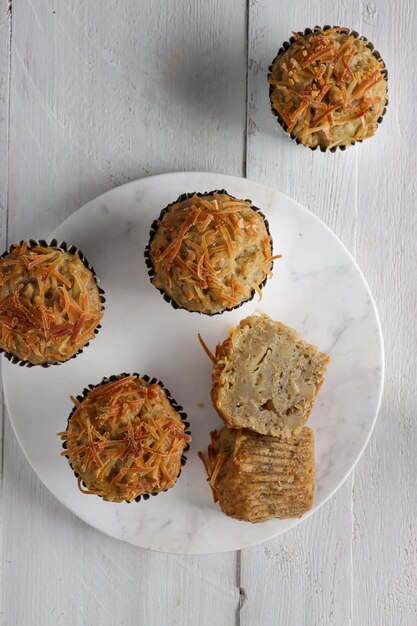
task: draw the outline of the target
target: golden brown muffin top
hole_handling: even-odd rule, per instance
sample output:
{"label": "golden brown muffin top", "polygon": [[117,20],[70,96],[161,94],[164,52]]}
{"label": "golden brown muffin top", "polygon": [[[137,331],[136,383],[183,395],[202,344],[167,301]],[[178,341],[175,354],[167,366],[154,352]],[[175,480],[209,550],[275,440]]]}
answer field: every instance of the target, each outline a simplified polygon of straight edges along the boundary
{"label": "golden brown muffin top", "polygon": [[376,132],[378,120],[383,113],[387,100],[387,83],[383,73],[384,65],[367,46],[367,42],[356,38],[346,28],[334,28],[325,30],[316,29],[310,34],[292,33],[296,39],[274,62],[268,79],[271,86],[271,105],[285,124],[286,130],[306,146],[313,147],[320,146],[328,148],[350,145],[356,141],[371,137]]}
{"label": "golden brown muffin top", "polygon": [[155,275],[152,281],[155,286],[169,296],[178,305],[189,310],[211,314],[232,308],[251,298],[255,290],[261,298],[260,286],[267,276],[271,275],[273,257],[272,252],[272,241],[262,215],[252,207],[249,200],[239,200],[221,192],[213,192],[212,194],[196,195],[170,205],[160,220],[150,243],[150,257]]}
{"label": "golden brown muffin top", "polygon": [[121,376],[114,381],[99,385],[87,393],[83,400],[72,398],[75,408],[69,419],[67,430],[58,434],[65,443],[66,448],[60,455],[66,456],[72,468],[78,475],[78,487],[83,493],[99,495],[106,500],[116,502],[131,501],[143,493],[156,493],[170,488],[175,484],[181,468],[181,456],[191,438],[185,431],[186,426],[180,415],[170,402],[165,391],[159,384],[148,382],[135,374]]}
{"label": "golden brown muffin top", "polygon": [[33,364],[56,363],[66,361],[94,337],[94,332],[102,317],[103,311],[99,290],[93,273],[83,262],[78,254],[73,254],[57,247],[37,245],[33,247],[26,241],[13,247],[12,251],[0,260],[0,347],[5,351],[14,355],[20,359]]}

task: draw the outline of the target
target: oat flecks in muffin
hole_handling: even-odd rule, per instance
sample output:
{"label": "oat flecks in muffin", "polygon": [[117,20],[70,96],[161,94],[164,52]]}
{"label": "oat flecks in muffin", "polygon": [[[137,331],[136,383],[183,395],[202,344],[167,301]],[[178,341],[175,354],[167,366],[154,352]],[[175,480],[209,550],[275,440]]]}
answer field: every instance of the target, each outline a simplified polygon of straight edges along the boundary
{"label": "oat flecks in muffin", "polygon": [[293,518],[300,517],[312,508],[314,493],[314,480],[315,468],[313,431],[306,427],[296,434],[277,437],[262,435],[248,430],[223,428],[220,432],[212,432],[207,457],[200,453],[205,466],[215,502],[219,502],[220,507],[225,514],[237,519],[254,523],[264,522],[272,518]]}
{"label": "oat flecks in muffin", "polygon": [[316,29],[310,34],[293,33],[296,40],[281,54],[275,59],[269,77],[271,87],[271,104],[285,125],[287,132],[308,147],[320,146],[329,149],[339,146],[346,146],[374,135],[380,118],[387,102],[387,83],[383,73],[384,65],[367,46],[367,42],[356,38],[347,28],[334,28],[324,30]]}
{"label": "oat flecks in muffin", "polygon": [[279,435],[286,431],[290,432],[301,428],[307,420],[325,376],[330,358],[315,346],[306,342],[295,330],[264,315],[250,316],[241,321],[224,342],[217,346],[212,375],[212,398],[214,406],[226,425],[233,428],[248,428],[263,434]]}
{"label": "oat flecks in muffin", "polygon": [[154,270],[153,284],[172,299],[177,305],[191,311],[213,314],[235,307],[252,297],[255,291],[261,296],[260,286],[271,273],[273,260],[271,239],[262,214],[251,206],[250,201],[237,199],[221,192],[208,194],[195,194],[189,198],[170,205],[160,220],[150,243],[150,257]]}
{"label": "oat flecks in muffin", "polygon": [[65,449],[62,453],[78,476],[78,487],[84,493],[98,495],[111,502],[131,501],[143,494],[156,493],[173,487],[181,470],[181,457],[191,438],[185,431],[186,426],[179,413],[171,403],[161,384],[149,382],[135,375],[121,375],[114,381],[99,385],[88,392],[84,398],[73,399],[76,406],[69,418],[67,430],[58,434],[64,442]]}
{"label": "oat flecks in muffin", "polygon": [[23,361],[36,365],[64,362],[75,354],[93,338],[97,327],[101,320],[103,313],[99,290],[93,272],[86,266],[78,255],[66,251],[58,247],[37,245],[32,247],[27,242],[14,246],[12,251],[0,260],[0,347],[6,352],[12,354]]}

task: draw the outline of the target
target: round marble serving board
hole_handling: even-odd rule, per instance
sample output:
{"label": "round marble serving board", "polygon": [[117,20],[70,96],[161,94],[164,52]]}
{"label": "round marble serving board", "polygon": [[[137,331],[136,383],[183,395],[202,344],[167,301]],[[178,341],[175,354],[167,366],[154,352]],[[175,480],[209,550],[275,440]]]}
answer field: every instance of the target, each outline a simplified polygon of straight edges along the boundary
{"label": "round marble serving board", "polygon": [[[187,554],[213,553],[243,548],[276,536],[300,522],[296,519],[271,521],[256,525],[227,518],[213,501],[198,451],[207,448],[210,431],[223,425],[210,403],[211,364],[196,338],[199,331],[211,349],[227,335],[229,327],[258,309],[302,332],[303,336],[331,356],[330,368],[307,425],[314,429],[316,444],[316,488],[313,511],[317,510],[340,486],[356,464],[367,443],[377,416],[382,392],[384,367],[382,334],[377,312],[365,279],[349,252],[330,230],[310,212],[281,193],[247,180],[218,174],[192,172],[165,174],[131,182],[108,192],[85,205],[62,224],[51,236],[78,246],[94,266],[106,294],[106,309],[100,333],[78,358],[48,369],[19,367],[3,359],[3,381],[8,412],[20,444],[35,472],[57,499],[88,524],[113,537],[138,546],[164,552]],[[193,440],[183,472],[173,490],[137,503],[110,504],[97,497],[81,494],[66,460],[60,456],[61,442],[56,433],[64,429],[72,406],[68,396],[79,394],[88,383],[98,383],[103,376],[134,371],[161,379],[188,414]],[[236,310],[211,317],[172,308],[149,282],[143,254],[152,221],[159,215],[161,209],[184,192],[223,189],[236,197],[249,198],[266,214],[274,242],[274,254],[282,253],[284,258],[275,262],[274,275],[265,286],[261,303],[254,300]]]}

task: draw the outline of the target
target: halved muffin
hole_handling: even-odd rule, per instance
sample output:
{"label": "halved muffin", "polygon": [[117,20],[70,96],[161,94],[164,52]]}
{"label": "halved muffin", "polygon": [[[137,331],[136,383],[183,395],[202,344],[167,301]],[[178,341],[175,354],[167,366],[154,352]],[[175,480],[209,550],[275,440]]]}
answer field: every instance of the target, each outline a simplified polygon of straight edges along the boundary
{"label": "halved muffin", "polygon": [[66,244],[57,245],[55,240],[50,244],[29,240],[14,245],[0,259],[0,347],[12,361],[33,365],[41,365],[45,366],[66,361],[77,354],[95,335],[104,312],[102,291],[98,286],[94,272],[80,252],[74,247],[67,249]]}
{"label": "halved muffin", "polygon": [[62,455],[66,457],[77,478],[80,492],[101,496],[105,500],[113,502],[131,501],[159,493],[173,487],[185,462],[184,451],[188,449],[191,438],[187,429],[189,425],[181,407],[172,399],[161,383],[146,376],[122,374],[105,380],[97,386],[91,386],[80,396],[73,398],[75,406],[69,418],[66,431],[58,434],[64,442]]}
{"label": "halved muffin", "polygon": [[184,194],[162,211],[160,217],[152,226],[150,238],[145,255],[152,283],[174,307],[211,315],[235,308],[252,297],[256,293],[261,297],[260,290],[272,272],[273,257],[272,252],[272,240],[268,230],[268,224],[262,213],[247,200],[241,200],[229,195],[225,190],[202,193]]}
{"label": "halved muffin", "polygon": [[230,517],[254,523],[264,522],[272,518],[291,518],[300,517],[312,507],[314,495],[314,482],[315,468],[313,431],[306,426],[296,434],[278,437],[263,435],[247,430],[223,428],[220,432],[212,431],[207,460],[202,454],[214,499],[218,502],[223,512]]}
{"label": "halved muffin", "polygon": [[235,328],[231,330],[229,337],[221,344],[217,346],[212,376],[212,399],[214,406],[226,425],[232,428],[247,428],[263,434],[280,435],[283,430],[293,430],[302,427],[310,414],[318,392],[323,382],[330,358],[313,345],[306,342],[297,331],[262,314],[247,317]]}
{"label": "halved muffin", "polygon": [[269,76],[271,108],[281,125],[297,142],[313,149],[320,147],[323,151],[329,149],[333,151],[338,147],[344,148],[374,135],[385,111],[387,100],[387,71],[379,54],[367,40],[346,28],[317,27],[312,30],[308,29],[303,33],[294,33],[290,41],[285,43],[272,63]]}

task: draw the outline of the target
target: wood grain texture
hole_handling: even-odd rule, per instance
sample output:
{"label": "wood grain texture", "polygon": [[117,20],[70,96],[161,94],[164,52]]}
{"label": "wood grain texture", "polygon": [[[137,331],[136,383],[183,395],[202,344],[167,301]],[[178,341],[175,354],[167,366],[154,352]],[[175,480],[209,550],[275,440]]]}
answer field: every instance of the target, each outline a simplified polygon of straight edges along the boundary
{"label": "wood grain texture", "polygon": [[[264,2],[251,0],[249,16],[247,177],[272,186],[297,200],[326,222],[350,249],[355,252],[357,228],[357,149],[325,154],[298,146],[281,131],[270,111],[267,78],[268,67],[284,41],[288,40],[292,31],[329,23],[346,25],[359,30],[361,22],[359,4],[325,1],[319,4],[306,1],[293,3],[290,8],[283,3]],[[340,491],[315,516],[277,540],[242,552],[241,563],[241,587],[245,590],[240,619],[241,625],[249,626],[253,624],[291,626],[341,625],[349,624],[351,604],[352,477]]]}
{"label": "wood grain texture", "polygon": [[[417,624],[417,501],[416,497],[417,447],[416,415],[417,411],[415,372],[417,367],[416,342],[417,333],[416,312],[417,279],[416,266],[416,245],[417,223],[415,206],[417,193],[415,140],[417,136],[416,95],[417,74],[414,59],[417,53],[417,43],[412,34],[417,26],[417,8],[415,3],[392,3],[374,0],[371,13],[364,14],[367,31],[383,56],[389,69],[390,102],[387,115],[373,149],[370,145],[360,152],[358,167],[358,223],[357,256],[376,298],[385,338],[386,360],[386,385],[382,407],[374,435],[356,472],[353,506],[354,519],[353,548],[353,604],[352,625],[387,624],[391,626],[410,626]],[[398,41],[404,43],[404,51],[399,51]]]}
{"label": "wood grain texture", "polygon": [[264,626],[341,625],[349,623],[351,601],[350,562],[351,481],[349,480],[334,497],[313,516],[275,540],[242,551],[241,562],[241,602],[240,625],[260,624]]}
{"label": "wood grain texture", "polygon": [[11,29],[11,23],[9,7],[9,3],[5,0],[0,0],[0,108],[0,214],[0,245],[3,249],[6,241],[7,220],[8,184],[8,143],[9,139],[8,132],[9,102],[9,57]]}
{"label": "wood grain texture", "polygon": [[[9,241],[29,236],[44,236],[87,200],[112,187],[139,177],[171,170],[217,170],[236,175],[243,174],[246,71],[246,3],[241,0],[190,3],[180,0],[168,5],[165,1],[101,0],[55,2],[51,1],[16,0],[13,4],[13,30],[11,72],[10,163],[9,190]],[[27,464],[7,420],[4,465],[4,522],[2,610],[4,624],[15,626],[61,624],[201,624],[208,618],[217,625],[234,624],[239,597],[236,575],[237,555],[233,553],[212,557],[180,557],[151,553],[111,540],[87,527],[61,506],[43,487]]]}
{"label": "wood grain texture", "polygon": [[[260,626],[414,626],[417,622],[417,508],[415,488],[417,436],[413,427],[417,410],[414,375],[416,368],[416,184],[416,43],[417,9],[409,0],[397,3],[386,0],[300,0],[290,3],[267,0],[197,0],[98,0],[57,2],[53,0],[13,0],[11,76],[9,70],[10,13],[8,0],[0,0],[0,244],[6,246],[6,210],[9,206],[9,242],[27,236],[44,236],[87,200],[116,185],[143,176],[173,170],[208,170],[246,176],[290,195],[323,219],[356,255],[374,293],[382,318],[387,352],[387,374],[384,400],[376,431],[354,475],[318,513],[278,539],[237,554],[202,557],[180,557],[146,552],[103,536],[76,519],[50,495],[29,468],[6,419],[1,499],[2,562],[0,622],[6,625],[182,624]],[[326,23],[347,25],[370,37],[382,54],[390,71],[390,107],[377,137],[343,153],[323,154],[295,146],[277,128],[268,106],[267,66],[291,31]],[[246,116],[246,62],[248,69],[247,112]],[[10,125],[7,118],[10,80]]]}
{"label": "wood grain texture", "polygon": [[49,231],[83,203],[111,187],[141,177],[166,171],[187,170],[217,170],[232,174],[242,172],[244,138],[246,62],[245,28],[246,8],[243,0],[227,2],[175,2],[175,11],[164,1],[98,0],[62,2],[20,0],[13,5],[13,24],[10,150],[11,171],[10,196],[10,237],[32,235]]}
{"label": "wood grain texture", "polygon": [[[8,128],[9,106],[9,61],[11,26],[9,3],[5,0],[0,0],[0,246],[3,250],[6,244],[7,222],[8,171]],[[2,391],[0,393],[0,537],[3,538],[3,456],[4,434],[4,407]],[[0,554],[0,561],[3,565],[3,541],[1,541]],[[0,567],[0,587],[2,586],[3,576],[3,567]],[[0,602],[0,619],[2,619],[3,608]]]}

